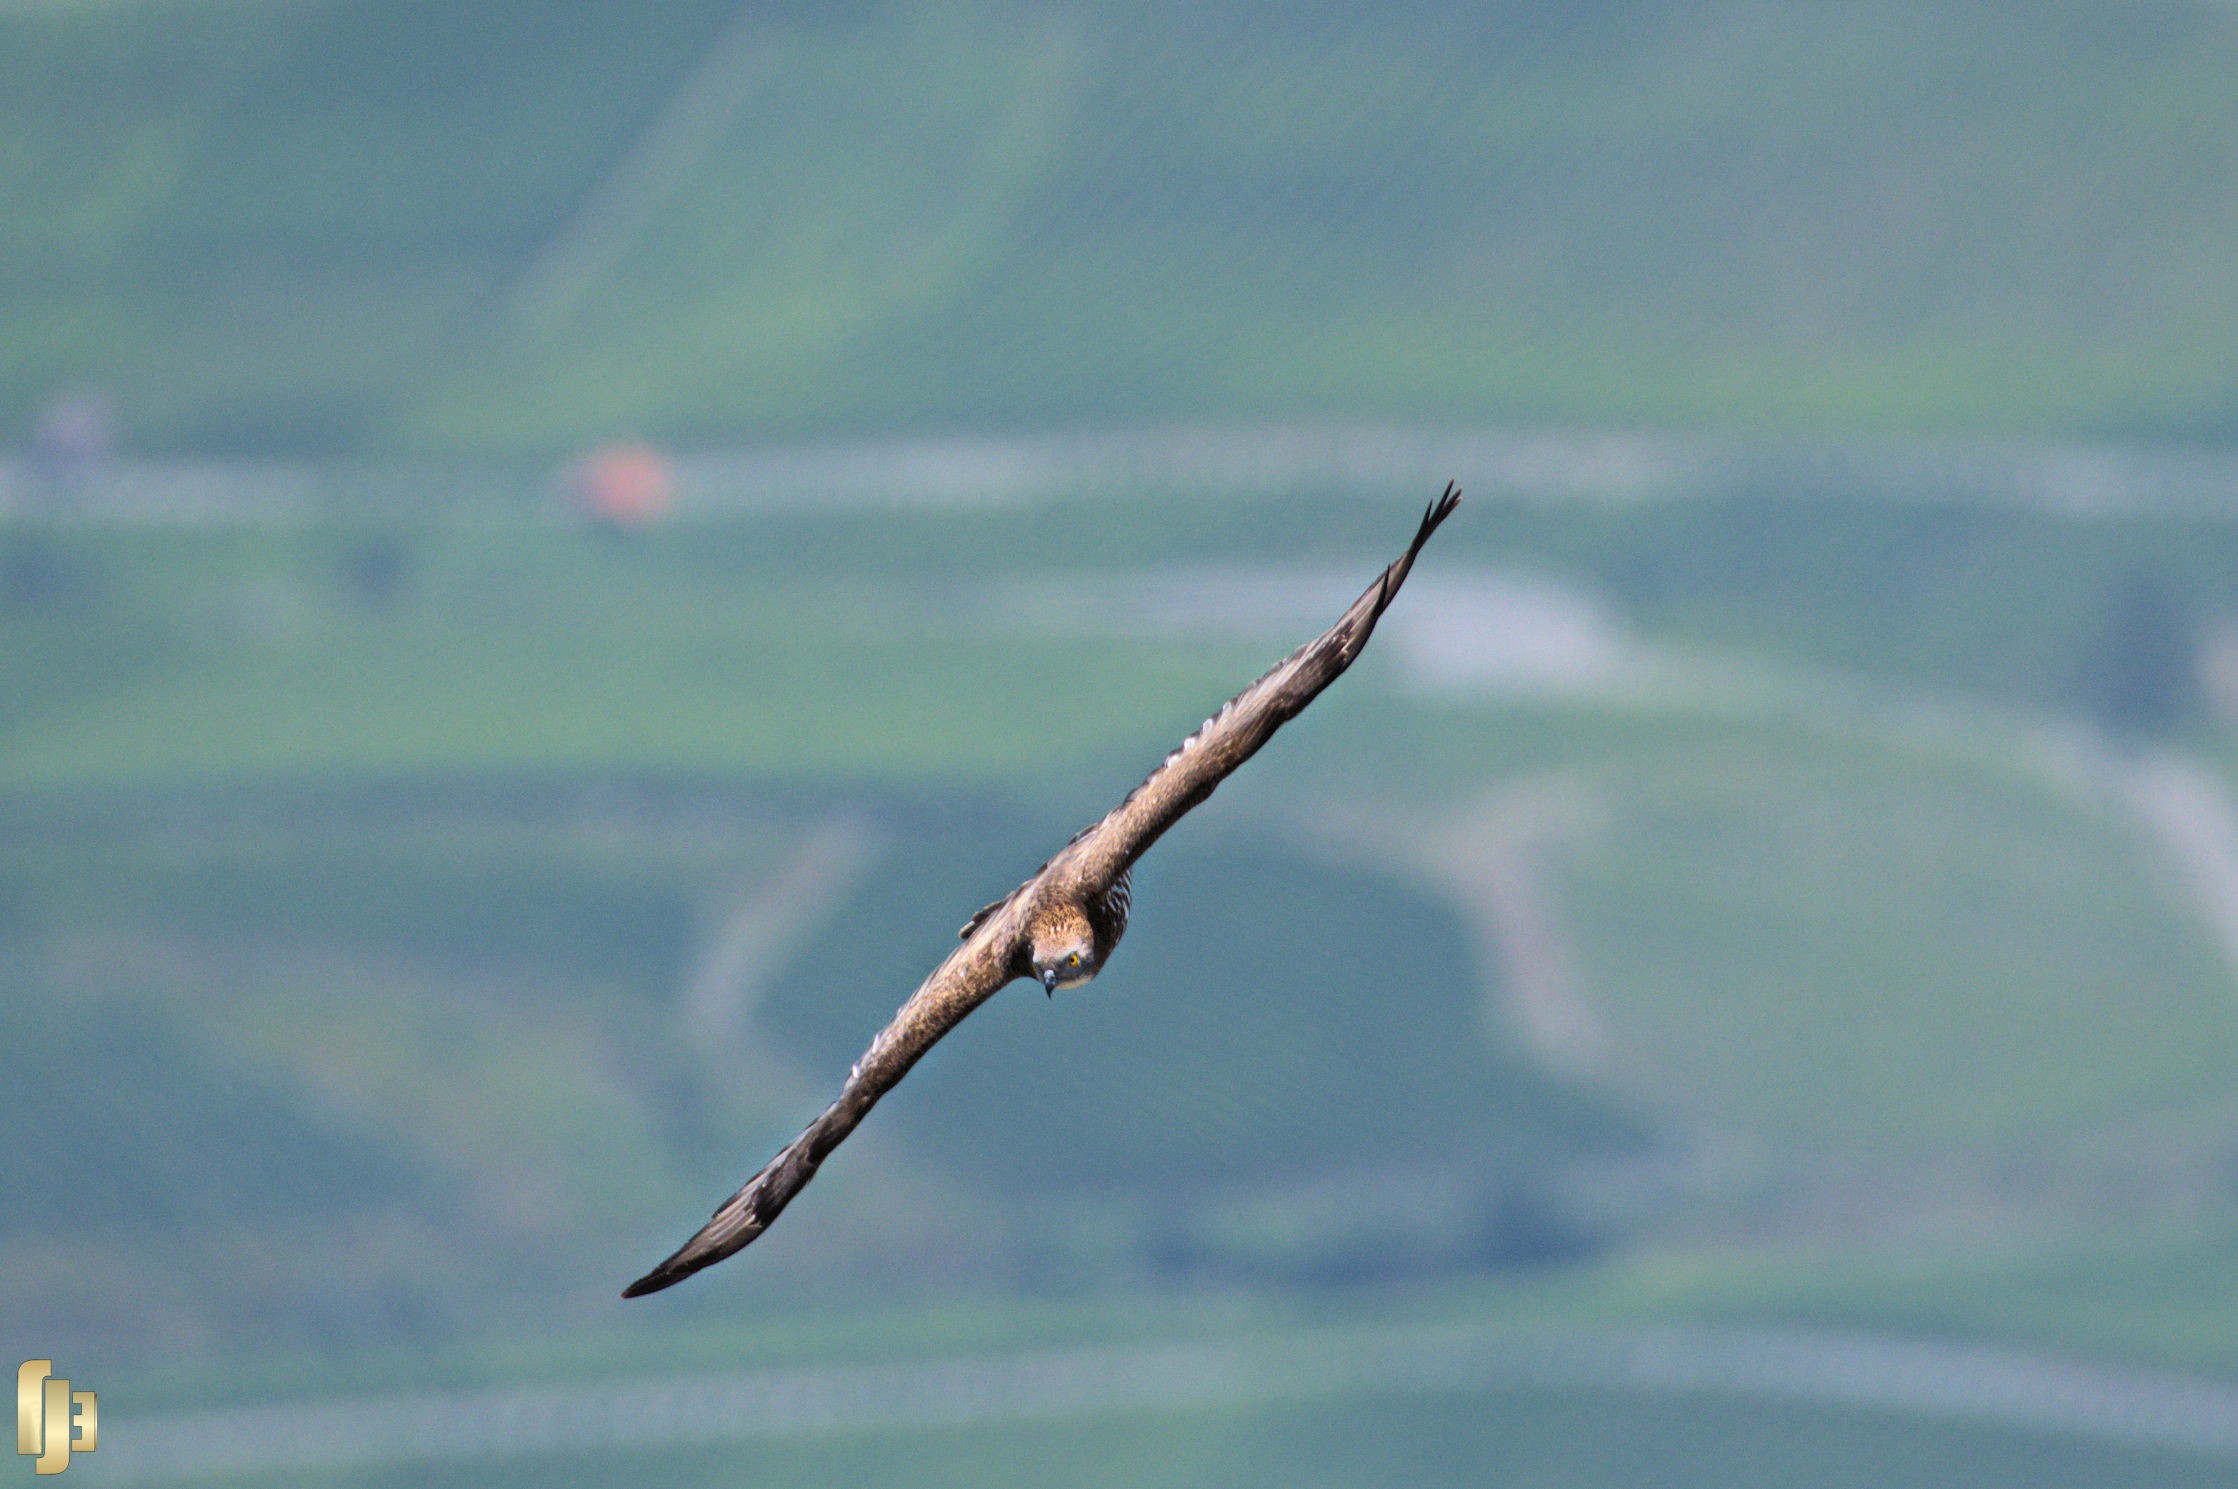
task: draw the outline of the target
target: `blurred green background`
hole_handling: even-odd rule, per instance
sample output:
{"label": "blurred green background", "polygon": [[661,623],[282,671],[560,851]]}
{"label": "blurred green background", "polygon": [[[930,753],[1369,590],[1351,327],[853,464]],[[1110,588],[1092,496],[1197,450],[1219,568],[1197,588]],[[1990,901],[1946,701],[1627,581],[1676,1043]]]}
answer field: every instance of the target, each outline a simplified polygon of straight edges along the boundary
{"label": "blurred green background", "polygon": [[[692,0],[20,0],[0,5],[0,1346],[102,1392],[102,1449],[72,1467],[88,1483],[1856,1486],[2226,1485],[2238,1442],[2238,10],[2218,3],[2021,3],[745,4]],[[1014,883],[1269,661],[1334,617],[1450,475],[1470,492],[1361,665],[1142,864],[1127,947],[1094,986],[1053,1002],[1006,991],[930,1057],[751,1254],[646,1304],[615,1296],[811,1115],[975,906]]]}

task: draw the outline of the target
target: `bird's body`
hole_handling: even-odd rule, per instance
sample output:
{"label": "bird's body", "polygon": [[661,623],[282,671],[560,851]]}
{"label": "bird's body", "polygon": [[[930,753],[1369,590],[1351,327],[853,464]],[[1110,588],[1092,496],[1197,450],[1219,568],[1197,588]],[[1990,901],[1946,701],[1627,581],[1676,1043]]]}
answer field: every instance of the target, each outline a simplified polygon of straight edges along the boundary
{"label": "bird's body", "polygon": [[1100,972],[1127,928],[1132,906],[1131,865],[1179,818],[1199,803],[1351,664],[1403,583],[1419,550],[1460,499],[1451,485],[1425,516],[1412,543],[1329,631],[1295,651],[1215,713],[1111,812],[1081,832],[1013,892],[979,910],[961,929],[959,944],[881,1031],[855,1065],[837,1100],[724,1205],[688,1243],[625,1291],[625,1298],[657,1291],[733,1253],[759,1236],[875,1104],[933,1044],[1000,988],[1022,978],[1037,979],[1048,993],[1080,987]]}
{"label": "bird's body", "polygon": [[[1111,949],[1125,933],[1132,907],[1132,870],[1130,865],[1106,890],[1097,900],[1090,919],[1098,940],[1098,965],[1107,962]],[[1061,982],[1057,985],[1061,991],[1065,985]]]}

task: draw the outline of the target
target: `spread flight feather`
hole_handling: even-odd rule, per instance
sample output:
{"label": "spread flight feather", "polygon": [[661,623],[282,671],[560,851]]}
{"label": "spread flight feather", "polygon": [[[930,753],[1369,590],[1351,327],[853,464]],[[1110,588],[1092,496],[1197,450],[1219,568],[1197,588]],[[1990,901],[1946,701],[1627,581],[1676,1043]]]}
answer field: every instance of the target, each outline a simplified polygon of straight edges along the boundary
{"label": "spread flight feather", "polygon": [[1000,988],[1030,973],[1027,939],[1036,914],[1046,907],[1100,901],[1171,825],[1198,804],[1352,663],[1406,579],[1416,555],[1461,499],[1456,485],[1428,509],[1408,549],[1377,578],[1327,632],[1294,651],[1218,710],[1111,812],[1075,836],[1058,854],[1010,894],[979,911],[962,929],[960,943],[905,1004],[854,1066],[837,1100],[722,1206],[684,1246],[624,1291],[627,1298],[658,1291],[736,1252],[758,1237],[814,1175],[830,1153],[933,1044]]}

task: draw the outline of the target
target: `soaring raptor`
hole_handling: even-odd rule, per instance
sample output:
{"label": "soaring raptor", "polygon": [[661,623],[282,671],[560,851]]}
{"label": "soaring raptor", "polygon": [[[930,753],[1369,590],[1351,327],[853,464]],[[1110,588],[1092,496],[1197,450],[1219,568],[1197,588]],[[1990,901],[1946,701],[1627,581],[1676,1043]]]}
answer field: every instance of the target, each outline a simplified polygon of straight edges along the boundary
{"label": "soaring raptor", "polygon": [[1023,884],[973,915],[960,932],[962,943],[927,979],[855,1064],[837,1100],[722,1206],[684,1246],[624,1291],[625,1298],[660,1291],[755,1241],[814,1175],[821,1164],[928,1049],[998,990],[1019,978],[1034,978],[1051,994],[1090,982],[1106,962],[1129,923],[1132,865],[1161,835],[1302,710],[1358,657],[1429,537],[1460,502],[1460,489],[1451,484],[1426,513],[1412,542],[1326,633],[1292,653],[1215,713],[1110,813],[1084,830]]}

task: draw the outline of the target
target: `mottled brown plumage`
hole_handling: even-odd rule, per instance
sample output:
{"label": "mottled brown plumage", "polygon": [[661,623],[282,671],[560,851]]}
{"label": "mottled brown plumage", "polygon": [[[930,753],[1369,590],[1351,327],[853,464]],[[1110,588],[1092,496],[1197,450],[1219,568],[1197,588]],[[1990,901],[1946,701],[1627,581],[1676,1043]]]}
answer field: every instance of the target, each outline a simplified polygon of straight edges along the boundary
{"label": "mottled brown plumage", "polygon": [[1035,978],[1050,992],[1083,984],[1100,970],[1126,929],[1131,908],[1131,866],[1173,823],[1199,803],[1352,663],[1404,582],[1421,547],[1460,501],[1459,489],[1451,485],[1426,514],[1413,541],[1326,633],[1296,650],[1216,712],[1108,815],[1082,831],[1017,889],[982,909],[963,926],[960,942],[858,1059],[837,1100],[741,1189],[679,1250],[624,1292],[626,1298],[657,1291],[736,1252],[759,1236],[815,1173],[827,1156],[933,1044],[1000,988],[1020,978]]}

